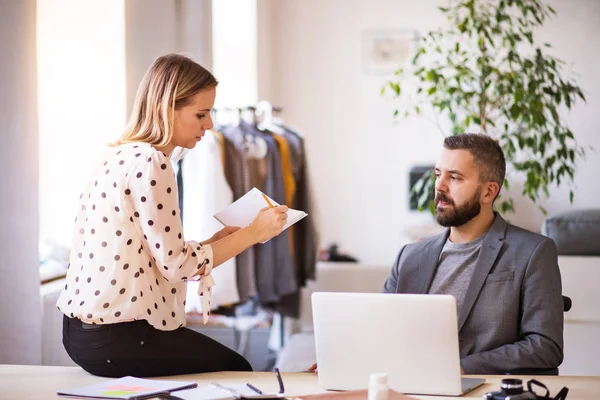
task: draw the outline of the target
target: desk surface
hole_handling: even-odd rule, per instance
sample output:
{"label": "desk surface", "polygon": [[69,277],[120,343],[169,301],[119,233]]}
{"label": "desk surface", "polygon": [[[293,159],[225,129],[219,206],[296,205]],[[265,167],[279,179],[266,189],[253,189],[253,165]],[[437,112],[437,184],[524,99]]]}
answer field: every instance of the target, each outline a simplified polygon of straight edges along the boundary
{"label": "desk surface", "polygon": [[[110,379],[90,375],[78,367],[27,366],[21,365],[0,365],[0,399],[4,400],[23,399],[39,400],[43,399],[62,398],[56,395],[57,390],[84,386],[99,383]],[[265,372],[244,373],[234,372],[223,372],[219,373],[200,374],[168,377],[158,379],[181,381],[195,381],[201,386],[215,381],[223,384],[251,382],[257,386],[274,392],[278,390],[278,385],[274,374]],[[568,400],[587,400],[600,398],[600,377],[546,376],[538,378],[548,386],[553,396],[564,386],[569,387]],[[318,385],[317,376],[311,373],[283,373],[282,377],[286,388],[286,394],[291,396],[325,392]],[[486,382],[483,386],[461,398],[468,399],[481,399],[483,394],[489,391],[498,390],[501,379],[506,376],[484,376]],[[419,399],[451,399],[456,397],[420,396],[413,396]],[[525,381],[532,377],[518,377]]]}

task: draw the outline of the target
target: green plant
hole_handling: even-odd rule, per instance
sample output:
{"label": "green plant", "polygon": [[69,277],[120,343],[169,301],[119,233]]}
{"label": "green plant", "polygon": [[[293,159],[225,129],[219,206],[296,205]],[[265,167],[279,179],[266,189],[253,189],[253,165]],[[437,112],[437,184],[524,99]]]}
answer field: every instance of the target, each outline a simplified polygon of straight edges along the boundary
{"label": "green plant", "polygon": [[[550,184],[568,183],[571,203],[573,199],[573,179],[577,159],[585,156],[585,149],[579,146],[572,132],[566,125],[561,114],[571,109],[577,99],[586,100],[582,91],[572,79],[565,78],[565,62],[544,52],[551,44],[539,45],[534,39],[534,30],[542,26],[556,11],[539,0],[456,0],[438,9],[447,16],[450,27],[430,32],[421,38],[411,65],[396,72],[396,78],[387,82],[382,88],[382,94],[388,92],[396,99],[408,100],[408,108],[394,110],[394,116],[424,115],[424,106],[431,106],[436,122],[438,117],[447,118],[451,125],[451,134],[478,131],[496,138],[505,152],[508,168],[525,177],[522,194],[536,204],[543,193],[548,198]],[[426,205],[433,213],[433,203],[430,199],[435,184],[430,174],[425,174],[410,191],[417,193],[421,211]],[[514,211],[513,199],[502,198],[498,208],[503,212]],[[537,205],[545,215],[547,210]],[[510,185],[506,179],[505,188]]]}

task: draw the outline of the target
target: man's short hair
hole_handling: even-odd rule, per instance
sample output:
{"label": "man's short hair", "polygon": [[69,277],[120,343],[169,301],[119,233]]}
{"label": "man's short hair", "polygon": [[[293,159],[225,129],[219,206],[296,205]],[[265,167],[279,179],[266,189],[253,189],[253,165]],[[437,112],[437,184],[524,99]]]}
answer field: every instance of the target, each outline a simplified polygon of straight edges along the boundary
{"label": "man's short hair", "polygon": [[457,135],[446,137],[444,141],[444,148],[451,150],[456,150],[460,149],[467,150],[472,154],[475,164],[480,169],[480,181],[492,181],[497,183],[501,189],[504,181],[506,170],[506,163],[504,154],[502,148],[496,140],[484,134],[468,134],[466,133]]}

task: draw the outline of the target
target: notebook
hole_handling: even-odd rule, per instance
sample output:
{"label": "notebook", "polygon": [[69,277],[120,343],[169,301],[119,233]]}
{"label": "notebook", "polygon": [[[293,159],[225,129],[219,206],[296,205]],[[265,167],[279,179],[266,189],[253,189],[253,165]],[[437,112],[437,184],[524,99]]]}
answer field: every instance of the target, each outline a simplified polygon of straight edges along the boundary
{"label": "notebook", "polygon": [[197,387],[197,383],[190,382],[165,381],[144,379],[128,376],[121,378],[112,380],[95,385],[72,389],[58,391],[57,395],[79,398],[116,399],[126,399],[137,400],[154,398],[160,396],[165,396],[172,392]]}
{"label": "notebook", "polygon": [[250,389],[247,385],[238,383],[230,383],[224,382],[220,384],[213,382],[211,384],[193,389],[176,392],[177,400],[228,400],[232,399],[255,400],[284,400],[288,398],[281,394],[271,394],[265,393],[258,394]]}
{"label": "notebook", "polygon": [[[245,227],[250,225],[261,209],[269,206],[264,196],[266,196],[273,206],[279,206],[279,204],[269,197],[265,195],[258,189],[254,187],[248,192],[226,208],[213,216],[223,225],[230,226]],[[308,215],[304,211],[296,210],[289,208],[287,214],[287,222],[283,229],[284,230],[288,228]]]}

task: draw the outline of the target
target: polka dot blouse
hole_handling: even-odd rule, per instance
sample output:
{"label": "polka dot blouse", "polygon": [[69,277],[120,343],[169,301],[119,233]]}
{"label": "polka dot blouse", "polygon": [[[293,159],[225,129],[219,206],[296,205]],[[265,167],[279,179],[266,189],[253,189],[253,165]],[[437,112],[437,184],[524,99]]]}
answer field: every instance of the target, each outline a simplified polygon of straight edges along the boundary
{"label": "polka dot blouse", "polygon": [[200,279],[203,302],[209,304],[210,288],[214,283],[210,275],[213,257],[211,247],[194,241],[184,242],[175,177],[169,158],[149,144],[136,143],[110,148],[105,162],[96,172],[86,191],[81,195],[65,286],[56,305],[66,316],[78,318],[87,323],[106,324],[144,319],[157,329],[173,330],[185,325],[186,279]]}

